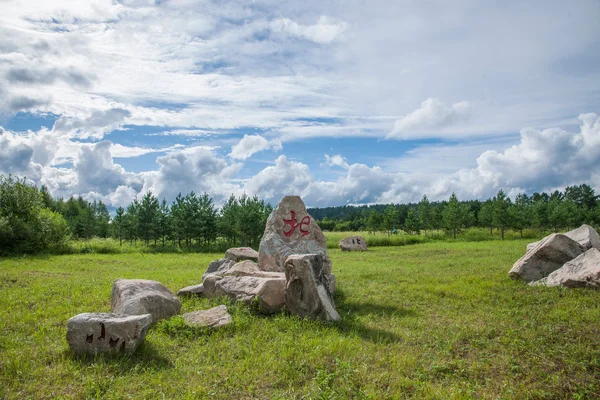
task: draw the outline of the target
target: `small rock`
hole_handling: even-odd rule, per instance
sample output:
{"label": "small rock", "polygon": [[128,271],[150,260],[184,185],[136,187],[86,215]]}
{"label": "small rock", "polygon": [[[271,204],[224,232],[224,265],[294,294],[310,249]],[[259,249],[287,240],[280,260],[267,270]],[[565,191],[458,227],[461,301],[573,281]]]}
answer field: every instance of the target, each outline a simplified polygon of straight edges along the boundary
{"label": "small rock", "polygon": [[365,239],[361,236],[350,236],[343,239],[339,242],[339,246],[342,251],[367,251],[367,244]]}
{"label": "small rock", "polygon": [[560,268],[553,272],[545,278],[539,281],[532,283],[533,285],[558,286],[569,288],[600,288],[600,252],[597,248],[592,248],[574,259],[566,263]]}
{"label": "small rock", "polygon": [[227,250],[225,254],[225,258],[238,262],[245,260],[252,260],[250,261],[258,262],[259,253],[255,250],[249,247],[239,247],[237,248],[231,248]]}
{"label": "small rock", "polygon": [[233,320],[225,305],[220,305],[207,310],[200,310],[184,314],[183,317],[186,323],[191,326],[198,327],[203,327],[216,328],[230,324]]}
{"label": "small rock", "polygon": [[93,355],[103,353],[131,353],[144,341],[146,333],[152,322],[152,315],[148,314],[121,316],[109,313],[83,313],[73,317],[68,321],[66,338],[70,348],[76,355],[88,354]]}
{"label": "small rock", "polygon": [[204,289],[203,284],[196,284],[198,285],[193,285],[185,287],[179,290],[177,293],[178,296],[202,296]]}
{"label": "small rock", "polygon": [[228,271],[232,266],[236,264],[236,261],[226,258],[222,258],[220,259],[214,260],[210,262],[208,267],[205,273],[203,274],[202,279],[206,276],[210,274],[222,274]]}
{"label": "small rock", "polygon": [[559,268],[565,263],[575,258],[584,252],[583,248],[575,241],[564,235],[558,234],[552,234],[541,241],[515,263],[509,273],[510,277],[514,279],[520,279],[526,282],[537,281],[547,276]]}
{"label": "small rock", "polygon": [[113,313],[121,315],[133,315],[152,314],[152,323],[156,323],[162,319],[168,318],[179,313],[181,306],[181,302],[172,292],[159,282],[150,280],[132,279],[118,279],[114,281],[111,296],[111,307]]}
{"label": "small rock", "polygon": [[316,254],[304,254],[302,255],[293,255],[289,256],[285,264],[286,272],[285,301],[287,309],[292,313],[301,316],[326,321],[338,321],[341,319],[335,308],[335,305],[323,274],[323,256]]}

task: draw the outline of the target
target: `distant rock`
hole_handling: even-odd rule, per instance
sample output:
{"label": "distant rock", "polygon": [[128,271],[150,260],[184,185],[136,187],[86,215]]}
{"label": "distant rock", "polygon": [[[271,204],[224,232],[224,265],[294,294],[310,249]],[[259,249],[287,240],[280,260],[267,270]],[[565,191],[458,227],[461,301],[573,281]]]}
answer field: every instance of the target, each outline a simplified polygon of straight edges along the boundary
{"label": "distant rock", "polygon": [[534,285],[559,286],[570,288],[600,288],[600,251],[594,247],[574,259],[565,263],[562,267],[556,270],[546,277],[539,281],[532,283]]}
{"label": "distant rock", "polygon": [[255,250],[249,247],[238,247],[236,248],[231,248],[227,250],[225,254],[225,258],[238,262],[245,260],[249,260],[251,261],[258,262],[259,253]]}
{"label": "distant rock", "polygon": [[542,279],[561,267],[565,263],[582,254],[584,250],[579,243],[564,235],[558,234],[552,234],[542,240],[515,263],[509,272],[509,276],[514,279],[520,279],[526,282],[536,281]]}
{"label": "distant rock", "polygon": [[156,323],[162,319],[168,318],[179,313],[181,306],[181,301],[167,288],[157,281],[136,279],[116,279],[113,284],[111,299],[112,312],[119,315],[135,315],[152,314],[152,323]]}
{"label": "distant rock", "polygon": [[179,290],[177,293],[178,296],[202,296],[204,291],[204,289],[203,284],[196,284],[198,285],[193,285],[185,287]]}
{"label": "distant rock", "polygon": [[304,254],[300,255],[290,255],[285,264],[286,273],[285,300],[287,309],[293,314],[314,319],[325,321],[338,321],[341,319],[335,308],[335,305],[331,294],[328,288],[323,269],[323,256],[319,254]]}
{"label": "distant rock", "polygon": [[183,317],[187,324],[194,327],[203,327],[216,328],[228,325],[233,322],[233,320],[225,305],[220,305],[207,310],[200,310],[184,314]]}
{"label": "distant rock", "polygon": [[331,261],[327,253],[326,239],[316,222],[307,212],[305,204],[299,196],[285,196],[268,218],[260,245],[258,263],[261,269],[266,271],[285,272],[285,263],[288,257],[293,254],[318,254],[323,256],[323,273],[326,285],[331,292],[335,291],[335,278],[332,273]]}
{"label": "distant rock", "polygon": [[93,355],[104,353],[131,353],[144,341],[146,333],[152,322],[152,315],[148,314],[134,315],[117,315],[109,313],[83,313],[73,317],[68,321],[66,338],[70,348],[75,354],[80,355],[88,354]]}
{"label": "distant rock", "polygon": [[361,236],[350,236],[343,239],[339,242],[339,246],[342,251],[367,251],[367,244],[365,238]]}
{"label": "distant rock", "polygon": [[[564,235],[579,243],[585,251],[591,248],[595,248],[600,250],[600,236],[594,228],[584,223],[582,226],[578,228],[565,233]],[[527,251],[528,251],[535,247],[539,242],[534,242],[527,245]]]}

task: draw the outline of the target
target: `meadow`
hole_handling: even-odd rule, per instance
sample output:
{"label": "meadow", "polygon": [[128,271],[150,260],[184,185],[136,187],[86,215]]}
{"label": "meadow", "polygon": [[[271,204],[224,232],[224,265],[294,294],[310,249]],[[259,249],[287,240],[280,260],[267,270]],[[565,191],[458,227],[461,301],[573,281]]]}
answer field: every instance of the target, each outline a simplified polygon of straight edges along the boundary
{"label": "meadow", "polygon": [[[144,344],[132,355],[115,357],[75,358],[69,351],[65,337],[67,320],[80,312],[109,312],[111,285],[115,278],[138,278],[158,280],[174,291],[187,285],[199,283],[209,261],[223,255],[184,253],[153,254],[131,250],[120,254],[82,254],[0,258],[0,399],[90,398],[339,399],[413,398],[418,399],[600,399],[600,292],[591,290],[533,287],[508,279],[507,271],[524,252],[528,239],[498,241],[430,241],[409,246],[373,247],[365,253],[343,253],[333,247],[329,250],[339,285],[335,300],[343,322],[334,325],[305,320],[283,313],[269,317],[253,314],[248,308],[228,303],[235,323],[218,331],[186,328],[180,316],[160,323],[150,331]],[[215,299],[183,299],[182,313],[223,303]]]}

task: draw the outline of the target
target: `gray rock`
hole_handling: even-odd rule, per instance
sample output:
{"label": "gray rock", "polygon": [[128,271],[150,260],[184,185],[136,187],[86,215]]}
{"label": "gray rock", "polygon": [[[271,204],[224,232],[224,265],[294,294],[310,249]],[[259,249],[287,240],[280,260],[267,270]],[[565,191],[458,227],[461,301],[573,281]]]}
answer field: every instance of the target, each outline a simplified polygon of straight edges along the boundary
{"label": "gray rock", "polygon": [[77,355],[89,354],[93,355],[103,353],[131,353],[144,341],[146,333],[152,322],[152,315],[148,314],[119,316],[111,313],[83,313],[68,319],[66,338],[70,348]]}
{"label": "gray rock", "polygon": [[117,279],[113,284],[111,299],[111,307],[113,313],[121,315],[133,315],[152,314],[152,323],[156,323],[162,319],[168,318],[179,313],[181,306],[181,302],[172,292],[159,282],[150,280],[130,279]]}
{"label": "gray rock", "polygon": [[515,263],[509,272],[509,276],[514,279],[520,279],[527,282],[540,280],[559,268],[565,263],[575,258],[584,252],[583,248],[575,241],[564,235],[558,234],[552,234],[542,240]]}
{"label": "gray rock", "polygon": [[553,272],[545,278],[531,284],[535,285],[558,286],[569,288],[587,287],[585,288],[600,288],[600,251],[594,247],[574,259],[566,263],[560,268]]}
{"label": "gray rock", "polygon": [[261,269],[267,271],[284,272],[286,259],[293,254],[318,254],[323,256],[323,271],[327,287],[331,290],[335,291],[335,280],[331,272],[331,261],[327,253],[326,239],[316,222],[307,212],[305,204],[299,196],[285,196],[271,214],[266,223],[264,234],[260,244],[258,263]]}
{"label": "gray rock", "polygon": [[204,291],[204,289],[203,284],[196,284],[198,285],[193,285],[185,287],[179,290],[177,293],[178,296],[202,296]]}
{"label": "gray rock", "polygon": [[258,252],[253,249],[249,247],[240,247],[236,248],[231,248],[227,250],[225,254],[225,258],[232,260],[237,262],[245,260],[249,260],[257,262],[259,256]]}
{"label": "gray rock", "polygon": [[343,239],[339,242],[339,246],[342,251],[367,251],[367,244],[365,239],[361,236],[350,236]]}
{"label": "gray rock", "polygon": [[207,310],[200,310],[184,314],[183,317],[187,324],[194,327],[203,327],[216,328],[228,325],[233,321],[231,316],[228,312],[226,305],[220,305]]}
{"label": "gray rock", "polygon": [[282,273],[272,273],[273,277],[253,276],[242,275],[238,276],[224,276],[213,274],[206,276],[203,282],[204,286],[204,295],[209,298],[216,297],[227,297],[234,301],[241,302],[248,305],[256,305],[260,313],[269,314],[280,311],[285,305],[284,291],[285,285],[285,275]]}
{"label": "gray rock", "polygon": [[[595,248],[600,250],[600,236],[594,228],[584,223],[582,226],[574,230],[565,233],[564,235],[579,243],[585,251],[591,248]],[[534,242],[527,245],[527,251],[528,251],[535,247],[539,242]]]}
{"label": "gray rock", "polygon": [[335,308],[335,305],[331,294],[328,288],[323,269],[323,256],[316,254],[305,254],[301,255],[293,255],[289,256],[285,264],[286,273],[285,300],[287,309],[292,313],[302,317],[306,317],[324,321],[338,321],[341,319]]}
{"label": "gray rock", "polygon": [[257,263],[247,260],[237,263],[224,273],[217,275],[228,276],[249,276],[271,278],[281,278],[282,273],[274,272],[264,271],[260,269]]}
{"label": "gray rock", "polygon": [[208,267],[202,278],[204,279],[205,276],[211,274],[222,274],[229,270],[232,266],[236,264],[236,262],[230,259],[226,258],[222,258],[220,259],[214,260],[210,262]]}

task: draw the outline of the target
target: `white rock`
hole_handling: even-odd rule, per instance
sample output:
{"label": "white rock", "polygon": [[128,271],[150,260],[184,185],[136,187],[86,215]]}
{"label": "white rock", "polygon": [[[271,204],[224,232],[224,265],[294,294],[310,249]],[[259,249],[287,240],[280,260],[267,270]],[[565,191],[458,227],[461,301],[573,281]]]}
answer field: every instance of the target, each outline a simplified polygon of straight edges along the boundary
{"label": "white rock", "polygon": [[66,338],[70,348],[76,355],[89,354],[93,355],[103,353],[131,353],[144,341],[146,333],[152,322],[152,315],[148,314],[121,316],[109,313],[83,313],[73,317],[68,321]]}
{"label": "white rock", "polygon": [[361,236],[350,236],[343,239],[339,242],[339,246],[342,251],[367,251],[367,244],[365,239]]}
{"label": "white rock", "polygon": [[[584,223],[582,226],[578,228],[565,233],[564,235],[572,239],[580,244],[584,250],[592,248],[600,249],[600,236],[594,228]],[[528,251],[535,247],[539,242],[534,242],[527,245],[527,251]]]}
{"label": "white rock", "polygon": [[536,285],[559,286],[570,288],[582,287],[593,288],[600,288],[600,251],[594,247],[574,259],[566,263],[560,268],[553,272],[545,278],[532,284]]}
{"label": "white rock", "polygon": [[225,258],[232,260],[237,262],[245,260],[249,260],[257,262],[259,255],[257,251],[249,247],[239,247],[237,248],[231,248],[227,250],[225,254]]}
{"label": "white rock", "polygon": [[203,327],[216,328],[228,325],[233,321],[231,316],[228,312],[226,305],[220,305],[207,310],[200,310],[184,314],[183,317],[186,323],[191,326],[198,327]]}
{"label": "white rock", "polygon": [[181,306],[181,301],[172,292],[159,282],[150,280],[130,279],[117,279],[113,284],[111,299],[111,307],[113,313],[121,315],[133,315],[152,314],[153,324],[162,319],[168,318],[179,313]]}
{"label": "white rock", "polygon": [[517,261],[509,272],[510,277],[514,279],[520,279],[526,282],[536,281],[545,277],[562,266],[566,262],[571,260],[583,253],[583,248],[575,241],[564,235],[558,234],[552,234],[541,241],[533,248]]}

